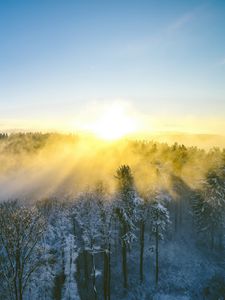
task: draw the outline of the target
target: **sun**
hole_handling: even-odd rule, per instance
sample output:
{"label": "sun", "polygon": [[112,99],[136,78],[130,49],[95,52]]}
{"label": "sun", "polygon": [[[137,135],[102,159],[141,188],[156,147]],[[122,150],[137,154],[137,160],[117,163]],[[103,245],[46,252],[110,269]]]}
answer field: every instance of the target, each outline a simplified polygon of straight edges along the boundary
{"label": "sun", "polygon": [[135,132],[137,128],[137,123],[134,117],[131,116],[122,105],[116,104],[108,107],[104,109],[94,122],[89,126],[90,131],[100,138],[106,140],[114,140],[119,139],[127,135]]}

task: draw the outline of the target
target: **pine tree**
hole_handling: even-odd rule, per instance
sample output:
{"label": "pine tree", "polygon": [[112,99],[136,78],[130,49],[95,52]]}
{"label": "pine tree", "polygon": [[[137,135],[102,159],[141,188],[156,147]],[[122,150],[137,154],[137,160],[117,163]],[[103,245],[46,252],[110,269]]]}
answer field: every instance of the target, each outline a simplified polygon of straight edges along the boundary
{"label": "pine tree", "polygon": [[124,288],[128,288],[128,281],[127,258],[127,247],[137,238],[135,233],[136,229],[136,223],[138,219],[138,211],[139,199],[135,189],[133,175],[132,175],[130,167],[126,165],[123,165],[117,169],[116,176],[118,185],[117,202],[115,211],[120,223],[121,227],[121,232],[120,236],[122,245],[122,264],[123,280],[123,284]]}
{"label": "pine tree", "polygon": [[213,250],[217,239],[218,244],[222,244],[224,224],[225,204],[225,185],[223,179],[214,171],[212,171],[207,174],[205,179],[203,183],[202,189],[196,195],[193,200],[193,210],[194,220],[196,225],[197,231],[205,236],[205,241],[210,241],[210,246]]}
{"label": "pine tree", "polygon": [[101,225],[100,229],[101,237],[101,247],[103,255],[103,287],[104,299],[106,300],[110,300],[111,294],[110,284],[111,276],[111,249],[115,236],[115,231],[114,231],[112,226],[113,220],[113,205],[110,200],[111,199],[104,199],[104,201],[100,201],[100,211]]}
{"label": "pine tree", "polygon": [[140,239],[139,237],[140,243],[140,262],[139,266],[140,278],[140,283],[142,283],[144,279],[143,265],[144,261],[144,255],[145,237],[145,232],[146,222],[148,215],[148,208],[147,201],[144,200],[140,198],[139,211],[139,217],[140,235]]}
{"label": "pine tree", "polygon": [[163,204],[163,198],[159,197],[161,195],[156,193],[153,202],[150,207],[150,214],[151,230],[155,237],[155,278],[156,286],[158,285],[159,277],[159,241],[163,239],[164,238],[164,234],[166,230],[168,225],[170,222],[169,213],[167,209]]}

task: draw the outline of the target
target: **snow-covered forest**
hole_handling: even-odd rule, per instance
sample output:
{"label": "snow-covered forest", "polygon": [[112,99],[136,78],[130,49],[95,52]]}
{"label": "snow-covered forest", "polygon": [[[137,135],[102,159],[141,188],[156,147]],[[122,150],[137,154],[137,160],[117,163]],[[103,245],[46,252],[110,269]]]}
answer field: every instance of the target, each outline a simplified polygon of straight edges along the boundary
{"label": "snow-covered forest", "polygon": [[217,148],[207,150],[176,144],[156,143],[152,141],[137,141],[125,140],[104,143],[91,138],[85,138],[73,135],[30,133],[24,134],[0,134],[0,299],[21,300],[79,299],[90,300],[102,299],[106,300],[165,299],[225,299],[225,238],[224,234],[225,218],[225,150]]}

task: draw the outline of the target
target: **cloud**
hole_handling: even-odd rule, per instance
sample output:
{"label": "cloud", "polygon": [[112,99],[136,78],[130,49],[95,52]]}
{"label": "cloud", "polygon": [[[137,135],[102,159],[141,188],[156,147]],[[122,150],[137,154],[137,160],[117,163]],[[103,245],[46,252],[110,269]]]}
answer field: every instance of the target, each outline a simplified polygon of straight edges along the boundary
{"label": "cloud", "polygon": [[120,55],[127,56],[138,56],[142,55],[147,52],[153,48],[158,47],[164,44],[166,40],[171,39],[173,35],[187,26],[191,24],[198,15],[202,9],[202,5],[200,8],[199,6],[185,13],[178,16],[172,20],[168,23],[160,30],[155,29],[155,34],[146,37],[141,39],[137,40],[128,41],[119,47],[118,52]]}
{"label": "cloud", "polygon": [[167,27],[167,33],[173,33],[178,30],[179,30],[189,23],[193,20],[196,14],[196,10],[194,10],[192,11],[187,13],[183,15],[178,18]]}

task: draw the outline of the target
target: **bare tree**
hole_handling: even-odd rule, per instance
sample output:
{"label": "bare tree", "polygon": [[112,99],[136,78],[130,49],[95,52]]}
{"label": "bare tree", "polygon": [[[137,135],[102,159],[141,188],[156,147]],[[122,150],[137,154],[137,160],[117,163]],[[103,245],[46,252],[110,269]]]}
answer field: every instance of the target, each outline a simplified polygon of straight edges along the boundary
{"label": "bare tree", "polygon": [[28,208],[21,205],[16,201],[9,201],[0,204],[0,272],[4,279],[2,282],[3,286],[7,294],[10,299],[21,300],[23,299],[24,293],[33,274],[42,263],[42,252],[39,243],[45,228],[45,223],[39,212],[34,208]]}

